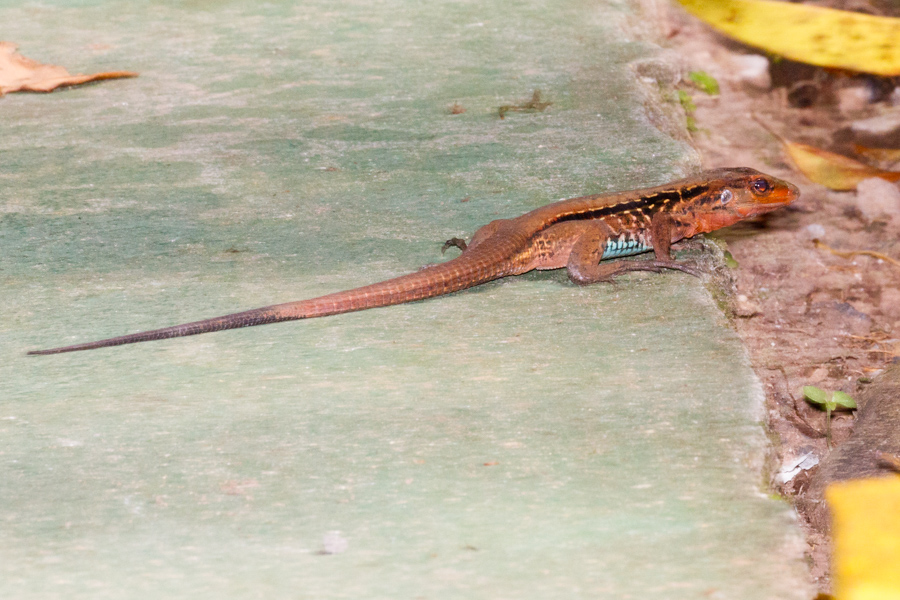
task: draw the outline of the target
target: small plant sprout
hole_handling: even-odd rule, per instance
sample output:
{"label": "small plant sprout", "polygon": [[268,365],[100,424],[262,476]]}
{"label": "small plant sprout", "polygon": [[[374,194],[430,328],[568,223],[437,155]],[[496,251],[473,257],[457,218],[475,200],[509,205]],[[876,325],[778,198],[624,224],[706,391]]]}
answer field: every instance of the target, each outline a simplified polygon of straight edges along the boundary
{"label": "small plant sprout", "polygon": [[804,396],[808,402],[821,406],[826,412],[826,440],[828,448],[831,449],[831,413],[839,409],[850,410],[857,408],[856,402],[846,393],[839,391],[829,392],[814,386],[803,386],[803,392]]}
{"label": "small plant sprout", "polygon": [[719,85],[716,79],[705,71],[693,71],[688,74],[688,78],[698,89],[711,96],[719,95],[720,91]]}

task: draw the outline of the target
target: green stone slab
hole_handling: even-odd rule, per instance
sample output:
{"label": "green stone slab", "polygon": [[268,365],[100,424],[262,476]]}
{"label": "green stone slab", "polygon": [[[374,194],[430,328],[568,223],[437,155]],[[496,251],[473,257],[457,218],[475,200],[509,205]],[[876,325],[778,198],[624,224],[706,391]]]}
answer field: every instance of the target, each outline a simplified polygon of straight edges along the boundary
{"label": "green stone slab", "polygon": [[[654,56],[654,47],[625,31],[642,18],[628,2],[186,2],[0,2],[4,38],[19,43],[24,55],[78,72],[131,69],[142,76],[43,95],[13,94],[0,99],[0,440],[0,598],[276,598],[809,598],[799,533],[788,506],[765,496],[761,391],[738,341],[700,281],[679,273],[624,276],[618,284],[577,288],[560,272],[529,274],[435,300],[330,318],[51,357],[25,357],[26,350],[97,339],[312,296],[377,281],[441,261],[440,244],[496,218],[517,215],[560,198],[660,183],[695,169],[693,152],[651,126],[630,62]],[[498,106],[527,101],[536,88],[553,104],[545,112],[497,114]]]}

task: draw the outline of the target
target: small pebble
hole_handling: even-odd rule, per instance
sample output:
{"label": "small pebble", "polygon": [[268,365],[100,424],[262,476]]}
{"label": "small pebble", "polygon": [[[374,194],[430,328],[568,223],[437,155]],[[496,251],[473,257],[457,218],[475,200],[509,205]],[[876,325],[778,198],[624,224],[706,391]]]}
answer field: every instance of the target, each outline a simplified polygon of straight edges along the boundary
{"label": "small pebble", "polygon": [[837,91],[838,103],[839,109],[844,113],[855,113],[867,108],[872,101],[873,95],[871,91],[868,87],[860,85],[860,86],[847,87]]}
{"label": "small pebble", "polygon": [[812,239],[818,239],[822,240],[825,236],[825,229],[822,225],[818,224],[811,224],[806,226],[805,230],[808,237]]}
{"label": "small pebble", "polygon": [[734,74],[739,82],[755,89],[765,91],[769,90],[772,84],[769,69],[769,61],[765,56],[749,54],[747,55],[734,55],[729,58],[735,68]]}

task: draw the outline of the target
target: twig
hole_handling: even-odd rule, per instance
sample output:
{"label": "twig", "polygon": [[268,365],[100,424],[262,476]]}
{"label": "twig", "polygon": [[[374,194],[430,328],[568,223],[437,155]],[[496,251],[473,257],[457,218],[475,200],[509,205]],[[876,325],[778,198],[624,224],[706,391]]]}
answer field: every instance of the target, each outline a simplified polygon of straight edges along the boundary
{"label": "twig", "polygon": [[817,239],[813,239],[812,242],[818,248],[826,250],[831,253],[842,258],[848,259],[861,255],[868,256],[885,261],[894,265],[900,267],[900,261],[899,261],[888,256],[877,252],[867,250],[845,251],[839,251],[832,248],[823,242]]}

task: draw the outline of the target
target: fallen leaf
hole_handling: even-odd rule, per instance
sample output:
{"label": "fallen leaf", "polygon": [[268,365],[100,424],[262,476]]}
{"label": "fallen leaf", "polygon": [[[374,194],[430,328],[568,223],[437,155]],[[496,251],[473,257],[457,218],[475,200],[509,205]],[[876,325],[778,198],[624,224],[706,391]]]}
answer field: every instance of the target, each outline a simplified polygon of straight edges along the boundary
{"label": "fallen leaf", "polygon": [[40,92],[49,92],[61,87],[79,85],[89,82],[107,79],[136,77],[139,73],[127,71],[105,72],[88,75],[80,74],[71,75],[64,67],[52,65],[46,65],[25,57],[16,52],[17,45],[10,42],[0,42],[0,97],[7,93],[19,91]]}
{"label": "fallen leaf", "polygon": [[777,139],[781,142],[785,150],[799,171],[811,181],[825,186],[831,189],[843,191],[855,189],[862,180],[873,178],[879,178],[892,182],[900,181],[900,172],[879,169],[845,156],[802,143],[792,142],[775,132],[760,115],[753,115],[752,118]]}
{"label": "fallen leaf", "polygon": [[854,149],[857,154],[871,160],[886,163],[900,162],[900,149],[888,148],[874,148],[855,144]]}
{"label": "fallen leaf", "polygon": [[900,172],[894,171],[889,171],[873,167],[848,157],[808,145],[782,139],[783,146],[795,165],[809,180],[823,185],[834,190],[854,190],[859,182],[870,178],[877,177],[893,182],[900,181]]}
{"label": "fallen leaf", "polygon": [[833,572],[835,597],[843,600],[856,599],[886,600],[900,597],[900,542],[900,478],[894,477],[851,480],[829,485],[826,491],[826,499],[831,510],[833,541]]}
{"label": "fallen leaf", "polygon": [[766,0],[679,0],[685,9],[727,35],[747,44],[790,59],[810,64],[888,76],[900,75],[900,19],[832,9],[804,4],[796,4]]}

